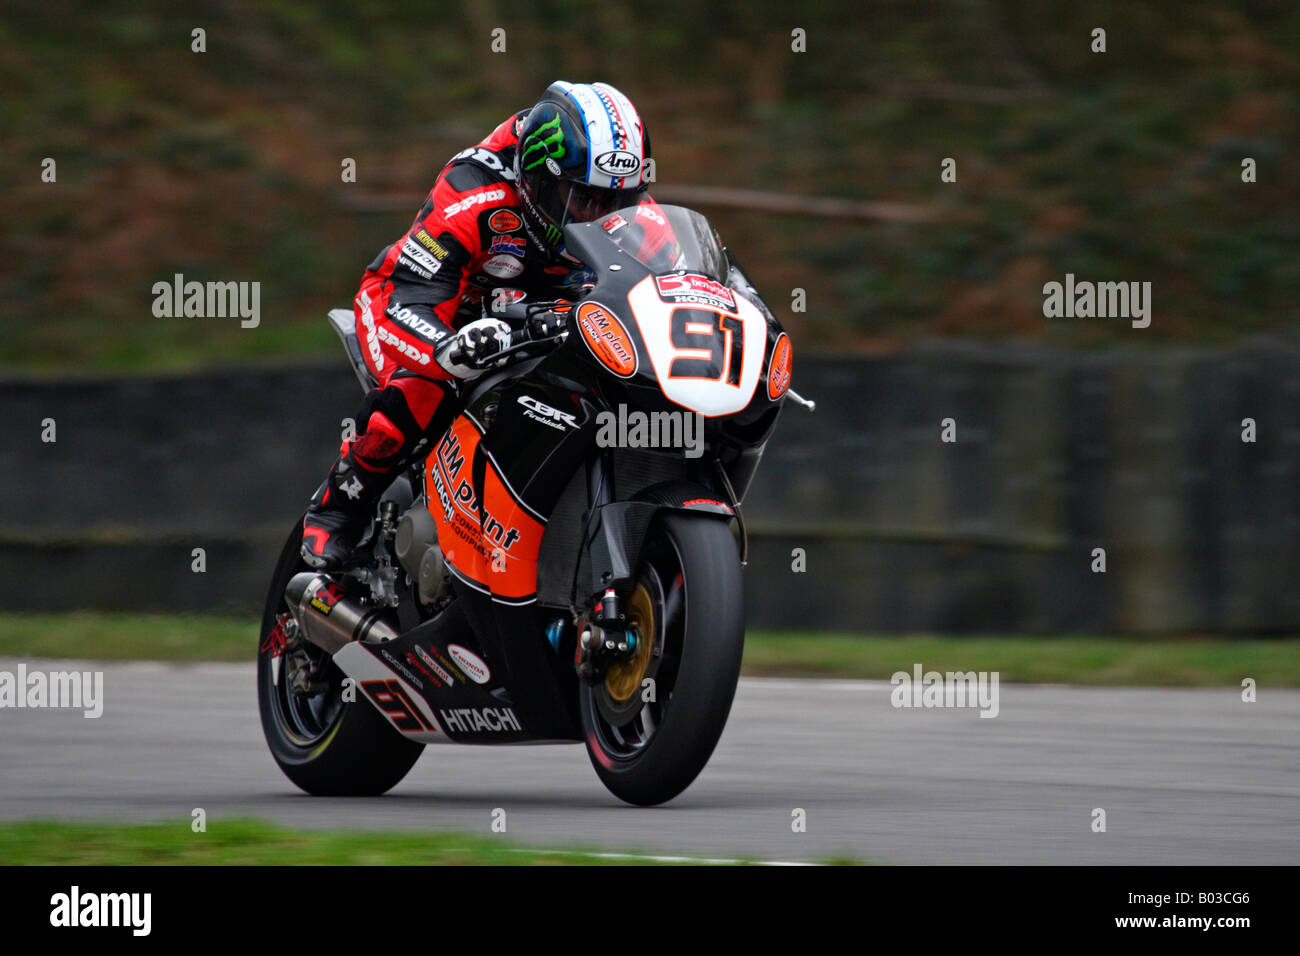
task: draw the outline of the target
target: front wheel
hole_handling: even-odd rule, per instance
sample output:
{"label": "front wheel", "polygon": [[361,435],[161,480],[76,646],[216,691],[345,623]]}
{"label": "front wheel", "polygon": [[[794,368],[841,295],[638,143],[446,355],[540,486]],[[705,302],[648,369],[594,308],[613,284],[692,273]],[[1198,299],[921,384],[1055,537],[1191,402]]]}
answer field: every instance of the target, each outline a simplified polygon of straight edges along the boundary
{"label": "front wheel", "polygon": [[[407,774],[424,749],[422,744],[403,738],[360,693],[352,703],[343,702],[342,673],[326,652],[302,638],[286,646],[284,624],[290,613],[284,592],[289,580],[300,571],[311,570],[300,558],[301,521],[289,535],[272,580],[262,620],[257,671],[259,707],[265,738],[277,764],[289,779],[308,794],[335,796],[371,796],[385,793]],[[291,677],[295,669],[310,672],[309,693],[295,691]]]}
{"label": "front wheel", "polygon": [[588,754],[600,779],[613,794],[634,805],[649,806],[669,801],[689,786],[707,763],[726,725],[739,676],[744,640],[743,595],[739,557],[729,526],[718,518],[663,512],[648,533],[632,592],[624,605],[629,627],[637,641],[631,657],[607,668],[599,684],[581,684],[580,707]]}

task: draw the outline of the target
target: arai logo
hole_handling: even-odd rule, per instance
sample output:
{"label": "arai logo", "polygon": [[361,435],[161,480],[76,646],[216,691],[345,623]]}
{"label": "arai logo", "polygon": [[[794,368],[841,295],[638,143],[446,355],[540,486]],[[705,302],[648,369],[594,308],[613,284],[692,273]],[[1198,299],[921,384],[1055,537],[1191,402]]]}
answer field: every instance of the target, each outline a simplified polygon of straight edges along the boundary
{"label": "arai logo", "polygon": [[472,680],[479,685],[487,683],[490,678],[490,671],[483,660],[465,648],[457,644],[449,644],[447,649],[450,657],[465,673]]}
{"label": "arai logo", "polygon": [[627,150],[610,150],[599,155],[593,160],[593,164],[596,169],[609,175],[619,177],[624,177],[635,174],[640,170],[641,162],[637,155]]}

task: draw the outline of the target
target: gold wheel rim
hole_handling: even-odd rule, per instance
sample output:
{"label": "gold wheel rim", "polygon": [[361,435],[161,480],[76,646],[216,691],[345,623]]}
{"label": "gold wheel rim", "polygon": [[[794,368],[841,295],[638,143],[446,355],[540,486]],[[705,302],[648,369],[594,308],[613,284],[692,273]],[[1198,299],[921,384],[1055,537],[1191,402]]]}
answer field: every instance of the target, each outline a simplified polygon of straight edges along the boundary
{"label": "gold wheel rim", "polygon": [[649,593],[644,586],[639,584],[628,602],[627,616],[629,627],[637,637],[637,647],[632,657],[609,665],[606,670],[605,687],[611,698],[618,703],[625,703],[639,690],[648,668],[652,655],[655,631],[655,622],[653,606]]}

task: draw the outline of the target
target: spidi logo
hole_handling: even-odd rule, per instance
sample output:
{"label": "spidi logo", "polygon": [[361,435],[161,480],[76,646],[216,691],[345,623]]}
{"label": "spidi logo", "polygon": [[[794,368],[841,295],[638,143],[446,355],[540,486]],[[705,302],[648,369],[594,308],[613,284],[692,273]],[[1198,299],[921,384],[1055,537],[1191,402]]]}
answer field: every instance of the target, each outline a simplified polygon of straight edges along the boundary
{"label": "spidi logo", "polygon": [[503,189],[488,189],[468,194],[458,201],[447,206],[444,210],[444,215],[449,218],[476,205],[503,200],[506,194]]}

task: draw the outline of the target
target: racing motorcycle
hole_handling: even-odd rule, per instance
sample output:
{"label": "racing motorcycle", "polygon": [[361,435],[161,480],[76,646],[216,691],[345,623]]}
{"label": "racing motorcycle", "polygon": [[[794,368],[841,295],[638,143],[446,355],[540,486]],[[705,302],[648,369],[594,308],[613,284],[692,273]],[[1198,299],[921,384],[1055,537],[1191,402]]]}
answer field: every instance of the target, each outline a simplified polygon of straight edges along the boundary
{"label": "racing motorcycle", "polygon": [[[360,546],[367,563],[333,575],[312,570],[300,559],[301,520],[295,523],[276,565],[262,619],[257,681],[262,726],[274,759],[296,786],[317,795],[378,795],[404,778],[427,744],[584,743],[598,777],[614,795],[637,806],[667,802],[689,786],[707,763],[726,724],[738,680],[744,639],[742,575],[747,543],[741,504],[786,398],[813,406],[790,390],[792,353],[789,338],[703,215],[681,207],[646,204],[565,228],[566,251],[591,273],[571,300],[529,303],[520,290],[497,290],[483,310],[511,326],[510,336],[482,376],[463,384],[464,409],[419,462],[404,470],[380,500]],[[351,311],[334,310],[329,315],[364,389],[376,385],[364,363]],[[647,255],[650,226],[667,227],[674,241]],[[672,439],[692,423],[701,426],[694,447]]]}

